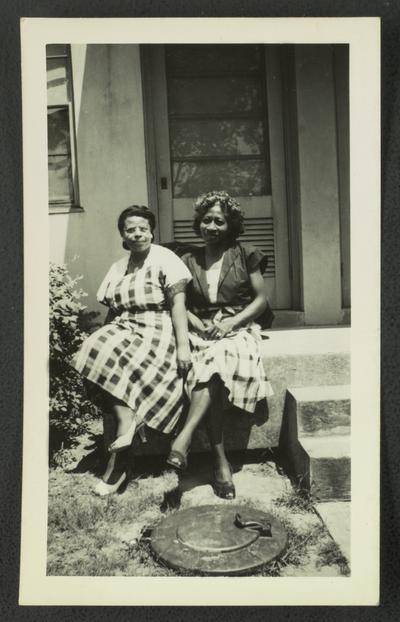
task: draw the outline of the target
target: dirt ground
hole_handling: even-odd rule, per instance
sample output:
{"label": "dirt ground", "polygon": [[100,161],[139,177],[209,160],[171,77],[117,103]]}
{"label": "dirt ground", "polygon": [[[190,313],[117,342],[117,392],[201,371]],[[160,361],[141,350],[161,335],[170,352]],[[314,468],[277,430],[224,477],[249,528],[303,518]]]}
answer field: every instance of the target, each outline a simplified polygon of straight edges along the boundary
{"label": "dirt ground", "polygon": [[[151,530],[167,516],[182,509],[202,505],[232,503],[215,497],[210,483],[211,469],[206,455],[191,458],[188,471],[180,479],[174,472],[163,470],[163,459],[137,461],[133,477],[122,494],[116,494],[106,498],[99,498],[92,492],[102,465],[102,453],[99,448],[101,438],[97,424],[92,434],[82,437],[74,449],[61,451],[55,458],[59,466],[53,466],[49,472],[48,546],[47,575],[66,576],[176,576],[188,573],[173,570],[155,559],[150,546]],[[282,522],[288,534],[288,545],[282,555],[254,573],[269,576],[348,576],[350,571],[347,562],[311,504],[294,493],[288,479],[279,473],[273,460],[256,463],[245,463],[238,457],[232,461],[234,472],[233,477],[237,493],[235,503],[270,513]]]}

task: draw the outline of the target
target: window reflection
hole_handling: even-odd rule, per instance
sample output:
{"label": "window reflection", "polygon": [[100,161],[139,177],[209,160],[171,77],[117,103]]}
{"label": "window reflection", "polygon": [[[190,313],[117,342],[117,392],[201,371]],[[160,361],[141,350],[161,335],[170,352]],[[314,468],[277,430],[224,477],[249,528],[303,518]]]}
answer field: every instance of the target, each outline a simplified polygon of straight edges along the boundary
{"label": "window reflection", "polygon": [[235,196],[245,196],[269,194],[270,190],[265,82],[265,68],[261,46],[221,45],[199,45],[191,46],[166,46],[169,126],[174,197],[194,197],[210,188],[223,188]]}
{"label": "window reflection", "polygon": [[70,152],[70,138],[69,115],[68,106],[61,107],[48,107],[48,158],[49,180],[49,185],[52,201],[71,201],[73,197],[72,170]]}
{"label": "window reflection", "polygon": [[63,107],[49,108],[48,111],[48,155],[65,154],[70,154],[70,139],[69,116],[68,106]]}
{"label": "window reflection", "polygon": [[60,155],[62,156],[49,156],[48,165],[49,188],[51,189],[51,196],[54,201],[72,201],[74,195],[74,191],[72,181],[72,177],[71,162],[69,157]]}
{"label": "window reflection", "polygon": [[187,162],[189,161],[174,162],[173,171],[174,197],[179,198],[195,197],[210,189],[217,189],[222,188],[234,196],[240,196],[263,195],[267,193],[267,189],[265,185],[265,165],[263,161],[251,160],[239,161]]}
{"label": "window reflection", "polygon": [[263,153],[264,144],[263,135],[263,127],[261,121],[253,120],[213,120],[177,121],[173,120],[170,124],[171,142],[171,150],[174,159],[190,156],[258,155]]}
{"label": "window reflection", "polygon": [[60,103],[60,101],[68,101],[69,97],[68,91],[67,74],[67,59],[62,57],[63,58],[51,58],[47,59],[47,97],[49,105]]}
{"label": "window reflection", "polygon": [[74,134],[71,67],[70,62],[70,49],[68,45],[57,45],[46,45],[47,81],[48,161],[49,204],[58,208],[58,204],[67,204],[71,206],[75,204],[77,199],[74,179],[73,162]]}

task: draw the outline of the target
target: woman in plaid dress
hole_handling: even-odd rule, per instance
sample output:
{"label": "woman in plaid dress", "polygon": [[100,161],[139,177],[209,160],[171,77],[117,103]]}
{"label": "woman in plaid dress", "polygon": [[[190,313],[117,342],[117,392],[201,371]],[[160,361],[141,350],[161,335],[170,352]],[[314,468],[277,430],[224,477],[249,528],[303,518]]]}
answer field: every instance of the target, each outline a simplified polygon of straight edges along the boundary
{"label": "woman in plaid dress", "polygon": [[188,287],[187,300],[192,352],[192,365],[186,380],[186,387],[191,400],[190,408],[185,425],[173,443],[167,463],[178,470],[185,470],[193,432],[205,416],[214,462],[214,492],[224,499],[234,499],[235,493],[230,465],[225,455],[222,430],[223,412],[226,406],[235,406],[248,413],[254,413],[257,402],[273,393],[266,377],[262,362],[260,349],[261,343],[260,328],[254,321],[265,311],[267,304],[265,286],[260,267],[264,260],[263,254],[256,248],[239,244],[235,241],[243,231],[243,217],[237,202],[224,192],[211,192],[198,200],[195,206],[194,230],[203,238],[205,245],[182,257],[193,277]]}
{"label": "woman in plaid dress", "polygon": [[132,206],[121,213],[117,223],[125,247],[131,253],[111,266],[97,294],[98,300],[109,307],[109,314],[105,325],[87,338],[74,358],[74,366],[91,384],[101,389],[103,401],[114,415],[117,426],[117,436],[109,448],[111,455],[103,480],[96,486],[96,493],[103,495],[116,491],[126,478],[125,464],[127,451],[131,445],[135,432],[144,425],[169,434],[174,428],[182,411],[183,395],[182,377],[187,373],[190,363],[190,355],[185,304],[185,287],[191,276],[186,266],[171,250],[152,244],[155,217],[145,206]]}

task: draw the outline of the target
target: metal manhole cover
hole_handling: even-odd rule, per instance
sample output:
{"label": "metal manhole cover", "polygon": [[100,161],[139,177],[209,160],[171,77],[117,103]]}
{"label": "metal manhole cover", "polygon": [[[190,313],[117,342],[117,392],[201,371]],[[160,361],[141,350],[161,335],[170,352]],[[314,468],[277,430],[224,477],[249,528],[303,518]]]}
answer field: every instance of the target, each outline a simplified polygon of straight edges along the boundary
{"label": "metal manhole cover", "polygon": [[171,568],[213,575],[229,575],[245,573],[259,568],[279,556],[286,547],[287,535],[282,525],[274,516],[247,506],[246,505],[208,505],[181,510],[164,519],[152,532],[151,545],[156,557]]}

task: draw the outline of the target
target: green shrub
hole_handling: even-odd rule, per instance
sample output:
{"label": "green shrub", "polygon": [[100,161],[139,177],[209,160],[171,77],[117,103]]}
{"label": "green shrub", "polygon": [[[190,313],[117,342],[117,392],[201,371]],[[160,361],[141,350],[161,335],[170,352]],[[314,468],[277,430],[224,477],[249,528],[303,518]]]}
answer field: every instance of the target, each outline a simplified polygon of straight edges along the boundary
{"label": "green shrub", "polygon": [[82,327],[84,323],[86,307],[81,302],[82,297],[87,295],[77,284],[82,277],[71,278],[66,266],[50,263],[50,272],[49,361],[50,391],[49,415],[50,433],[50,452],[73,445],[76,437],[86,431],[91,420],[99,415],[98,408],[87,398],[81,375],[72,368],[70,364],[73,354],[77,351],[87,334]]}

